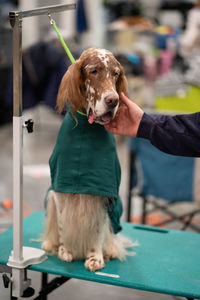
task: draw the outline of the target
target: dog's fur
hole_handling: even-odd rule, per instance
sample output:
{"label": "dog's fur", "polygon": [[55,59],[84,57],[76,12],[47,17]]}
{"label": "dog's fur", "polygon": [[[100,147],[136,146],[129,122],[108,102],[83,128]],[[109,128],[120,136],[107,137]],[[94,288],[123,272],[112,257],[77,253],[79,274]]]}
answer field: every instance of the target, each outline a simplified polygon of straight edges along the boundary
{"label": "dog's fur", "polygon": [[[48,197],[48,202],[46,222],[46,230],[42,247],[45,250],[54,253],[58,253],[58,257],[63,260],[69,262],[78,259],[85,259],[85,267],[91,271],[95,271],[104,267],[104,261],[114,258],[123,260],[127,254],[131,254],[125,249],[134,245],[131,241],[121,235],[113,233],[107,211],[109,198],[105,197],[82,194],[64,194],[50,191]],[[124,92],[127,96],[127,84],[123,69],[119,63],[109,51],[101,49],[90,48],[84,52],[78,60],[70,66],[62,80],[58,94],[57,105],[59,113],[64,110],[67,103],[72,105],[71,110],[73,115],[78,110],[84,109],[87,113],[89,123],[96,122],[102,124],[108,123],[115,115],[119,106],[119,93]]]}

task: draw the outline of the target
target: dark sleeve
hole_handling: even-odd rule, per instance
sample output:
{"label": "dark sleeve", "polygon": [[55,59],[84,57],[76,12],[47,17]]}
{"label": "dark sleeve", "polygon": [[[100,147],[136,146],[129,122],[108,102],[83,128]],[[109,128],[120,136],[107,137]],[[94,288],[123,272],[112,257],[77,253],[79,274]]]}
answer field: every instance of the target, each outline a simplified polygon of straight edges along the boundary
{"label": "dark sleeve", "polygon": [[137,136],[138,137],[149,139],[152,144],[159,149],[164,152],[175,155],[195,157],[200,157],[200,112],[192,114],[176,115],[175,116],[165,115],[151,116],[145,113],[144,114],[139,126]]}

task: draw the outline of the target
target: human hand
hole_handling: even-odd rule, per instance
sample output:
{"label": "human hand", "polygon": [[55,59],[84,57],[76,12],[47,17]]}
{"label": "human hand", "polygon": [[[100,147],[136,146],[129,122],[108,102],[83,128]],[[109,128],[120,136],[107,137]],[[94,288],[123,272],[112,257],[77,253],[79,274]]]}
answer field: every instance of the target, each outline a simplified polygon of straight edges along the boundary
{"label": "human hand", "polygon": [[142,109],[128,98],[122,93],[121,92],[120,97],[120,98],[124,105],[120,107],[116,115],[116,117],[107,124],[104,125],[106,129],[112,133],[122,135],[134,137],[137,135],[138,128],[141,120],[144,113]]}

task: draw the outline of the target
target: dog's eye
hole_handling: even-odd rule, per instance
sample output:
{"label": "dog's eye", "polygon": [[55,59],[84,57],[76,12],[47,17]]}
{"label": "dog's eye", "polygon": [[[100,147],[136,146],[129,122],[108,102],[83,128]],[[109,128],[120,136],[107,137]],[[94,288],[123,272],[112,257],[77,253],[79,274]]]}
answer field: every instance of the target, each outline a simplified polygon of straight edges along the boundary
{"label": "dog's eye", "polygon": [[91,69],[90,74],[96,75],[97,74],[97,70],[95,69],[93,70],[92,71]]}

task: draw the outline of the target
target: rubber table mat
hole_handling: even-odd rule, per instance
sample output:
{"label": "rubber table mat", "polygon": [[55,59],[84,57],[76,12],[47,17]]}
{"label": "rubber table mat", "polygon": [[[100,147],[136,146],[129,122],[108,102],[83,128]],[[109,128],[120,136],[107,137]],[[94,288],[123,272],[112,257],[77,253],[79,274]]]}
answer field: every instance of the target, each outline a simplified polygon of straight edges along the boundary
{"label": "rubber table mat", "polygon": [[[48,259],[41,264],[28,266],[28,269],[68,277],[131,288],[136,289],[154,292],[200,299],[200,235],[196,233],[178,231],[140,225],[134,225],[130,223],[122,223],[123,228],[122,233],[127,236],[138,242],[140,246],[133,248],[137,255],[128,257],[123,263],[116,259],[107,262],[105,268],[95,273],[85,270],[83,261],[76,261],[71,263],[63,262],[55,256],[48,256]],[[40,248],[41,244],[32,240],[40,238],[43,231],[44,221],[44,211],[34,213],[24,220],[23,232],[23,245],[33,247]],[[0,235],[0,265],[6,265],[9,256],[12,249],[12,228]]]}

